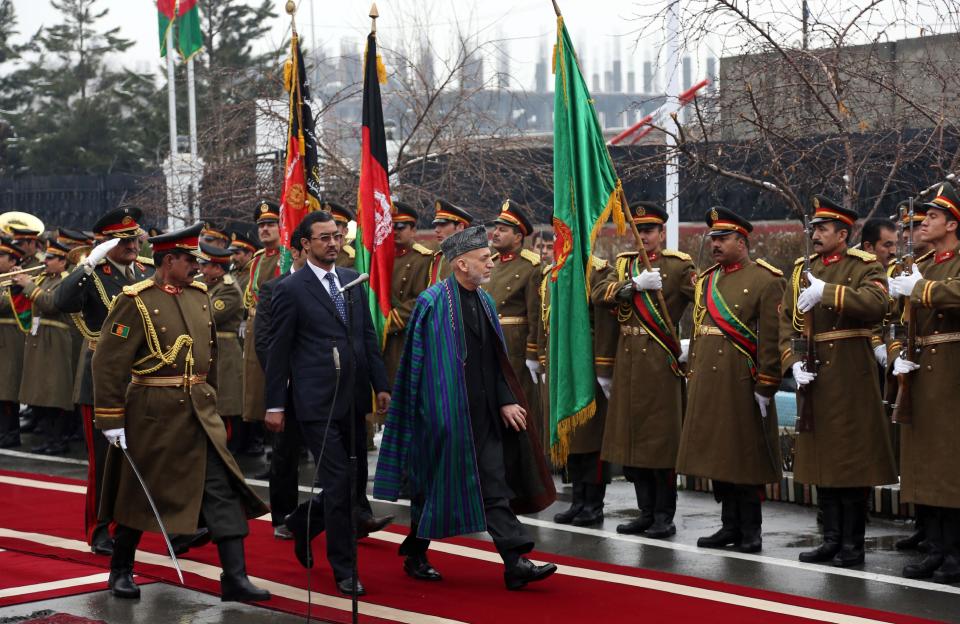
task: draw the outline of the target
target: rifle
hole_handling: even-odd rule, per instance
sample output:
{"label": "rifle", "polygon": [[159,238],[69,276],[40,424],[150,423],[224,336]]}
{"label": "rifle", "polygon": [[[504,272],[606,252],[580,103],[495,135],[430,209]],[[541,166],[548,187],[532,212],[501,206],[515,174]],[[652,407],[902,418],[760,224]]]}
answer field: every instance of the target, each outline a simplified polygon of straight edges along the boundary
{"label": "rifle", "polygon": [[[813,373],[817,372],[818,362],[816,351],[815,337],[814,309],[803,313],[803,325],[802,338],[792,340],[794,353],[801,355],[804,370]],[[797,432],[812,432],[814,428],[814,422],[813,403],[811,393],[812,383],[797,389],[797,397],[798,415],[796,426]],[[805,242],[805,246],[801,281],[805,287],[809,286],[808,275],[810,268],[812,225],[811,227],[807,213],[802,213]]]}
{"label": "rifle", "polygon": [[[892,408],[891,422],[901,424],[912,424],[912,394],[911,389],[912,373],[897,375],[898,387],[896,398]],[[906,360],[910,360],[916,343],[916,323],[911,321],[912,309],[910,297],[903,297],[903,322],[905,326],[905,330],[900,353],[900,357]],[[907,212],[909,234],[905,241],[906,252],[898,267],[901,275],[911,272],[914,264],[914,245],[913,241],[914,227],[914,198],[910,197]]]}

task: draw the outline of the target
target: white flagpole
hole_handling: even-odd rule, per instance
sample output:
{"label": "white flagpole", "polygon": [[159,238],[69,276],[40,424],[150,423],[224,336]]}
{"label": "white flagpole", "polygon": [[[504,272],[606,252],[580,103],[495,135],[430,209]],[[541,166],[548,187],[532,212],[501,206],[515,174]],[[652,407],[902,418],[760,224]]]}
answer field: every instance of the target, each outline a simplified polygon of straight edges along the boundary
{"label": "white flagpole", "polygon": [[170,151],[172,159],[178,154],[177,144],[176,98],[175,93],[175,74],[173,54],[173,28],[168,28],[166,36],[166,51],[168,86],[168,101],[170,144]]}
{"label": "white flagpole", "polygon": [[[676,148],[676,140],[672,132],[665,135],[667,154],[665,185],[665,200],[668,219],[666,226],[667,248],[677,249],[679,242],[679,160]],[[666,98],[669,106],[679,106],[680,84],[679,76],[680,56],[678,10],[679,0],[673,0],[667,8],[665,33],[666,37],[666,63],[667,81]]]}
{"label": "white flagpole", "polygon": [[191,171],[190,182],[192,193],[189,209],[191,220],[195,223],[199,218],[199,192],[200,164],[198,158],[197,129],[195,93],[194,62],[192,56],[187,62],[188,109],[189,123],[189,135],[191,162]]}

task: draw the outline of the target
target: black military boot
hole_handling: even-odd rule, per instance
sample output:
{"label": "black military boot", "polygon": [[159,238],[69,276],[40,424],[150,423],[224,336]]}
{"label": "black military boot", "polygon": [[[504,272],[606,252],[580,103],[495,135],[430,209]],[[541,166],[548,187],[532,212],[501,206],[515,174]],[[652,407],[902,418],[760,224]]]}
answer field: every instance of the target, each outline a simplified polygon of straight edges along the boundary
{"label": "black military boot", "polygon": [[916,505],[915,531],[909,536],[896,541],[895,546],[896,550],[913,550],[917,549],[921,543],[927,539],[926,523],[926,519],[932,508],[922,505]]}
{"label": "black military boot", "polygon": [[114,541],[109,532],[109,522],[98,522],[93,531],[91,538],[91,552],[98,555],[108,556],[112,556],[114,551]]}
{"label": "black military boot", "polygon": [[865,559],[865,535],[867,515],[866,497],[869,491],[862,488],[844,488],[841,492],[841,508],[842,512],[841,531],[841,548],[831,562],[835,565],[841,567],[849,567],[863,564]]}
{"label": "black military boot", "polygon": [[[918,525],[918,531],[923,530],[924,538],[929,547],[926,555],[921,561],[909,564],[903,567],[903,577],[914,579],[922,579],[931,578],[936,570],[944,563],[944,546],[942,536],[940,510],[935,507],[923,507],[923,523]],[[918,506],[918,522],[921,516]]]}
{"label": "black military boot", "polygon": [[762,548],[762,513],[761,502],[758,488],[754,486],[748,486],[743,489],[739,498],[738,507],[740,522],[741,539],[737,548],[740,552],[749,553],[759,552]]}
{"label": "black military boot", "polygon": [[602,482],[598,484],[585,483],[585,500],[583,508],[572,521],[572,525],[584,527],[602,524],[604,517],[603,512],[606,484]]}
{"label": "black military boot", "polygon": [[722,548],[740,543],[741,535],[739,524],[739,513],[738,504],[735,496],[732,492],[723,494],[721,501],[721,519],[722,525],[720,529],[712,535],[698,538],[697,546],[703,548]]}
{"label": "black military boot", "polygon": [[650,480],[642,478],[636,478],[633,482],[637,499],[637,502],[640,513],[639,517],[628,522],[617,525],[616,529],[617,533],[624,534],[639,534],[645,531],[652,526],[654,522],[653,507],[654,503],[653,486]]}
{"label": "black military boot", "polygon": [[43,436],[41,441],[30,448],[30,453],[42,454],[46,454],[47,450],[51,445],[54,440],[52,434],[53,425],[50,421],[51,419],[43,408],[36,407],[32,408],[34,424],[33,430],[36,434]]}
{"label": "black military boot", "polygon": [[111,567],[108,579],[108,586],[114,596],[126,599],[139,599],[140,591],[133,578],[133,569],[136,551],[142,532],[122,525],[118,525],[115,532],[113,551],[111,559]]}
{"label": "black military boot", "polygon": [[819,504],[823,520],[823,541],[820,546],[813,550],[801,552],[798,557],[801,562],[816,563],[831,561],[841,549],[841,506],[837,490],[830,488],[821,488],[817,491],[819,495]]}
{"label": "black military boot", "polygon": [[940,568],[933,573],[932,578],[934,582],[945,584],[951,584],[960,582],[960,510],[952,508],[940,508],[942,542],[944,554],[944,560]]}
{"label": "black military boot", "polygon": [[572,495],[571,506],[565,511],[555,514],[554,518],[554,522],[561,524],[570,524],[583,508],[584,502],[584,496],[586,484],[575,480],[572,484]]}
{"label": "black military boot", "polygon": [[676,488],[676,475],[671,469],[656,469],[652,471],[654,488],[654,523],[645,531],[645,536],[654,539],[662,539],[670,537],[676,534],[676,528],[673,521],[675,516],[677,495]]}
{"label": "black military boot", "polygon": [[221,565],[223,571],[220,577],[221,583],[221,600],[243,602],[265,601],[271,598],[269,591],[258,588],[251,583],[246,572],[243,538],[236,537],[223,540],[217,544]]}

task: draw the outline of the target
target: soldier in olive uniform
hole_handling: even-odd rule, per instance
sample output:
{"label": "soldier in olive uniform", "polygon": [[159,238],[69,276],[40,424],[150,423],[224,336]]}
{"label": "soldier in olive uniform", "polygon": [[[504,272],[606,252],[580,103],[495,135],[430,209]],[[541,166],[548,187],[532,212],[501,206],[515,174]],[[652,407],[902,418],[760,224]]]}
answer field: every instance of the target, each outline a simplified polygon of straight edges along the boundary
{"label": "soldier in olive uniform", "polygon": [[636,202],[632,220],[639,233],[652,270],[646,269],[638,251],[620,254],[610,275],[592,289],[595,302],[615,311],[620,337],[615,359],[611,393],[601,455],[604,461],[622,465],[625,478],[634,484],[641,517],[616,527],[620,533],[645,535],[659,540],[676,534],[674,522],[677,493],[675,472],[683,412],[683,373],[678,359],[682,356],[682,345],[673,338],[657,297],[657,291],[662,292],[669,317],[674,322],[673,331],[678,331],[676,324],[692,301],[697,274],[692,258],[681,252],[663,249],[667,212],[652,202]]}
{"label": "soldier in olive uniform", "polygon": [[64,246],[69,250],[82,246],[90,245],[93,241],[82,232],[66,228],[58,228],[56,240],[57,243]]}
{"label": "soldier in olive uniform", "polygon": [[227,249],[231,243],[231,238],[229,234],[212,223],[209,222],[204,224],[204,228],[201,237],[201,241],[207,245],[223,249]]}
{"label": "soldier in olive uniform", "polygon": [[922,240],[933,248],[926,255],[919,257],[911,273],[890,279],[890,295],[909,297],[911,308],[909,321],[916,324],[917,336],[914,352],[897,357],[893,365],[893,374],[906,377],[911,387],[912,415],[910,422],[899,425],[901,440],[900,485],[901,501],[914,503],[926,534],[927,554],[923,561],[905,566],[903,573],[907,578],[930,578],[939,583],[955,583],[960,581],[960,487],[955,477],[960,471],[960,456],[956,451],[956,442],[960,437],[954,399],[960,378],[955,362],[960,358],[960,241],[958,235],[960,216],[960,196],[949,182],[945,182],[931,201],[925,204],[925,218],[919,229]]}
{"label": "soldier in olive uniform", "polygon": [[244,315],[241,294],[229,272],[232,254],[229,249],[209,245],[201,241],[201,250],[207,259],[201,261],[201,271],[211,302],[216,330],[217,340],[218,364],[217,368],[219,381],[218,390],[217,411],[228,425],[228,434],[240,418],[243,406],[243,392],[242,349],[237,332]]}
{"label": "soldier in olive uniform", "polygon": [[[594,305],[591,311],[595,373],[597,378],[595,415],[586,422],[573,430],[570,437],[566,471],[572,487],[571,506],[564,511],[555,514],[554,521],[560,524],[573,524],[579,526],[589,526],[602,522],[605,488],[610,480],[610,466],[601,460],[600,452],[602,443],[618,332],[616,320],[609,309]],[[541,322],[538,337],[538,357],[542,368],[540,388],[541,409],[546,430],[542,434],[542,448],[550,448],[550,430],[546,426],[549,416],[549,390],[547,380],[549,376],[550,291],[549,284],[552,265],[541,270],[542,278],[539,290],[541,301]],[[606,279],[613,269],[606,261],[591,255],[590,283],[594,284]]]}
{"label": "soldier in olive uniform", "polygon": [[43,233],[26,227],[11,227],[13,243],[25,251],[24,259],[21,263],[21,268],[30,268],[43,266],[45,256],[39,236]]}
{"label": "soldier in olive uniform", "polygon": [[[0,359],[0,446],[7,448],[20,446],[19,401],[25,335],[30,329],[29,309],[30,303],[19,286],[13,284],[0,290],[0,348],[2,352]],[[0,273],[8,273],[23,268],[19,265],[27,253],[13,242],[10,238],[0,237]]]}
{"label": "soldier in olive uniform", "polygon": [[142,213],[138,208],[128,207],[108,212],[93,225],[94,233],[102,242],[93,248],[85,260],[64,278],[54,294],[54,305],[60,311],[68,314],[84,337],[86,346],[82,349],[74,394],[74,403],[80,404],[88,453],[88,462],[92,468],[88,473],[87,498],[85,519],[87,536],[95,553],[109,555],[112,549],[107,520],[98,522],[96,516],[101,497],[101,483],[107,447],[101,435],[94,435],[93,382],[90,365],[101,334],[101,328],[112,303],[125,286],[141,281],[152,272],[152,268],[138,261],[140,227],[137,222]]}
{"label": "soldier in olive uniform", "polygon": [[[334,202],[327,202],[323,205],[323,209],[331,213],[340,233],[346,242],[349,223],[356,220],[356,215],[352,210]],[[355,263],[356,249],[344,241],[334,265],[341,267],[353,267]]]}
{"label": "soldier in olive uniform", "polygon": [[[116,520],[117,526],[108,585],[115,597],[136,598],[141,594],[132,576],[136,549],[143,531],[159,531],[159,527],[142,488],[150,491],[167,531],[188,535],[204,524],[218,548],[221,566],[221,598],[225,601],[257,601],[270,599],[270,593],[251,585],[246,573],[243,540],[249,532],[247,520],[266,513],[269,509],[246,484],[239,468],[226,447],[226,431],[217,411],[217,339],[211,302],[202,283],[193,281],[201,254],[198,243],[202,222],[190,228],[151,238],[157,271],[154,277],[125,288],[105,320],[103,334],[93,360],[96,403],[96,424],[110,444],[105,473],[101,518]],[[133,471],[133,462],[143,478],[143,485]]]}
{"label": "soldier in olive uniform", "polygon": [[[823,518],[823,543],[816,549],[799,554],[802,562],[829,562],[844,567],[863,564],[867,501],[872,486],[897,482],[897,474],[877,376],[871,339],[874,327],[883,321],[888,309],[885,271],[872,254],[848,248],[846,243],[858,215],[823,196],[815,194],[812,241],[816,255],[810,258],[811,273],[801,276],[805,258],[797,259],[790,288],[784,294],[780,330],[782,372],[792,371],[803,399],[812,401],[813,422],[798,421],[794,476],[798,482],[815,485]],[[819,371],[806,371],[803,358],[792,348],[812,318]],[[805,278],[810,285],[801,291],[801,279]]]}
{"label": "soldier in olive uniform", "polygon": [[246,234],[238,232],[231,232],[231,242],[229,249],[233,252],[231,273],[237,286],[241,293],[245,292],[247,287],[250,271],[250,265],[256,252],[260,249],[259,244],[249,238]]}
{"label": "soldier in olive uniform", "polygon": [[248,316],[245,330],[243,356],[244,384],[243,420],[249,423],[253,423],[244,453],[259,456],[263,451],[261,424],[265,413],[264,400],[264,372],[256,356],[255,343],[255,319],[259,290],[262,285],[280,274],[280,249],[279,206],[272,201],[264,200],[258,203],[254,211],[254,218],[257,224],[259,238],[264,248],[255,253],[250,265],[243,301]]}
{"label": "soldier in olive uniform", "polygon": [[778,352],[778,310],[785,287],[782,272],[762,260],[752,261],[749,254],[749,233],[754,229],[750,222],[723,207],[713,207],[706,215],[714,264],[699,275],[695,292],[694,328],[688,363],[688,397],[677,460],[678,473],[713,479],[714,496],[721,504],[721,528],[714,534],[697,539],[699,547],[720,548],[732,545],[744,553],[762,550],[762,509],[763,484],[780,481],[782,474],[774,396],[781,382]]}
{"label": "soldier in olive uniform", "polygon": [[[442,199],[435,199],[435,216],[432,223],[434,227],[438,247],[441,242],[454,233],[463,230],[473,222],[473,217],[469,212]],[[447,278],[452,273],[452,268],[439,249],[434,253],[430,269],[429,280],[429,285],[435,284]]]}
{"label": "soldier in olive uniform", "polygon": [[51,241],[45,256],[45,272],[39,276],[23,274],[14,277],[14,282],[22,288],[22,292],[32,303],[32,326],[24,347],[23,374],[20,387],[20,402],[32,407],[37,418],[43,422],[47,440],[30,451],[41,454],[60,455],[69,449],[65,437],[74,415],[73,389],[76,372],[76,361],[73,357],[73,326],[69,318],[54,306],[54,291],[66,275],[67,247]]}

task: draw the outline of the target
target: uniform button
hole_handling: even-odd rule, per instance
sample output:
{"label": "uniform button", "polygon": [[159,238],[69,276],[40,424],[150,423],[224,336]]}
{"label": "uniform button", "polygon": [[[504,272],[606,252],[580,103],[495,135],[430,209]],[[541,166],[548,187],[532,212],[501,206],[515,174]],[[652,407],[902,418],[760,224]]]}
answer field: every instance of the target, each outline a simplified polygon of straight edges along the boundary
{"label": "uniform button", "polygon": [[402,276],[402,281],[407,281],[407,277],[405,275],[403,278]]}
{"label": "uniform button", "polygon": [[624,350],[627,353],[629,353],[630,350],[629,347],[625,347]]}
{"label": "uniform button", "polygon": [[212,322],[210,321],[208,321],[208,327],[211,326],[212,326]]}
{"label": "uniform button", "polygon": [[712,365],[711,370],[715,372],[716,370],[717,372],[717,367]]}
{"label": "uniform button", "polygon": [[214,343],[213,339],[212,341],[211,339],[209,342],[210,345],[213,345]]}
{"label": "uniform button", "polygon": [[828,348],[834,348],[834,343],[828,343]]}
{"label": "uniform button", "polygon": [[502,316],[502,313],[498,313],[498,318],[502,318],[503,314]]}
{"label": "uniform button", "polygon": [[938,331],[940,330],[936,330],[932,333],[937,334],[941,333]]}
{"label": "uniform button", "polygon": [[852,277],[847,277],[847,283],[852,282]]}
{"label": "uniform button", "polygon": [[647,349],[645,348],[643,348],[641,349],[642,353],[646,353]]}
{"label": "uniform button", "polygon": [[734,308],[736,309],[739,309],[739,304],[734,304]]}
{"label": "uniform button", "polygon": [[153,312],[154,316],[155,315],[159,314],[159,310],[158,309],[154,309]]}
{"label": "uniform button", "polygon": [[718,349],[718,354],[721,355],[723,354],[723,350],[722,349]]}
{"label": "uniform button", "polygon": [[165,333],[167,331],[166,327],[162,326],[161,327],[160,329],[161,333]]}
{"label": "uniform button", "polygon": [[179,402],[179,404],[183,405],[185,402],[185,400],[184,399],[180,399]]}
{"label": "uniform button", "polygon": [[824,361],[826,362],[823,364],[828,365],[830,364],[830,361]]}
{"label": "uniform button", "polygon": [[508,286],[507,285],[506,290],[510,291],[512,289],[510,288],[512,287]]}
{"label": "uniform button", "polygon": [[748,294],[749,293],[749,289],[745,288],[744,287],[743,292],[744,294]]}
{"label": "uniform button", "polygon": [[170,364],[171,368],[177,368],[177,364],[175,362]]}
{"label": "uniform button", "polygon": [[943,319],[944,316],[943,313],[938,313],[937,316],[938,319]]}
{"label": "uniform button", "polygon": [[931,348],[931,352],[932,354],[936,354],[937,352],[936,348]]}
{"label": "uniform button", "polygon": [[933,367],[931,366],[933,365],[927,365],[927,367],[926,367],[928,371],[931,371]]}
{"label": "uniform button", "polygon": [[515,274],[514,277],[515,279],[519,279],[520,275],[519,274]]}
{"label": "uniform button", "polygon": [[207,305],[206,304],[202,304],[202,309],[205,310],[207,309]]}
{"label": "uniform button", "polygon": [[204,396],[208,398],[211,396],[210,393],[204,393]]}

